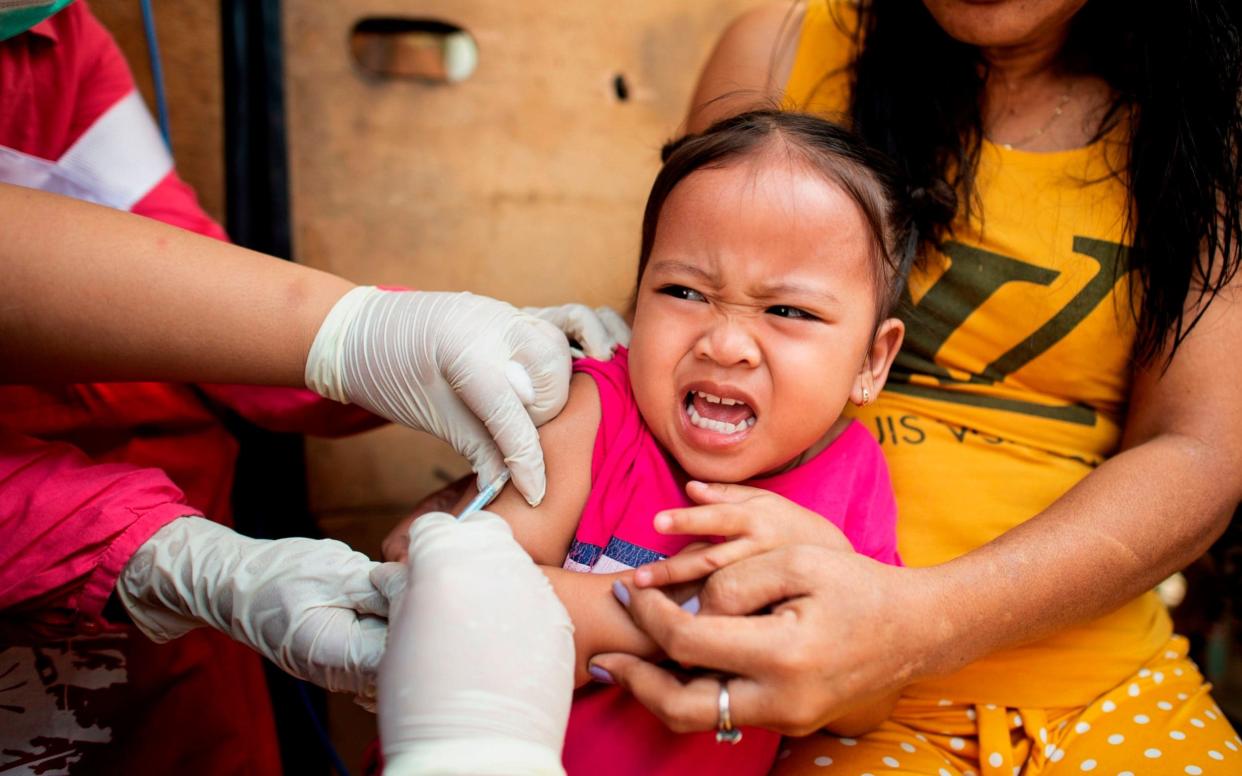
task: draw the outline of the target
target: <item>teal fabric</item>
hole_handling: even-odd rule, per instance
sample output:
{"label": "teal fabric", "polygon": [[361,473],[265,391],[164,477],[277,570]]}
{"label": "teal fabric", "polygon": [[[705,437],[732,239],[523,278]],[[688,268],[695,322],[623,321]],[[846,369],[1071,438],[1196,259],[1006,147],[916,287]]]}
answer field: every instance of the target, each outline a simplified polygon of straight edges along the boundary
{"label": "teal fabric", "polygon": [[24,7],[0,9],[0,41],[6,40],[28,30],[61,10],[74,0],[55,0],[51,2],[46,2]]}

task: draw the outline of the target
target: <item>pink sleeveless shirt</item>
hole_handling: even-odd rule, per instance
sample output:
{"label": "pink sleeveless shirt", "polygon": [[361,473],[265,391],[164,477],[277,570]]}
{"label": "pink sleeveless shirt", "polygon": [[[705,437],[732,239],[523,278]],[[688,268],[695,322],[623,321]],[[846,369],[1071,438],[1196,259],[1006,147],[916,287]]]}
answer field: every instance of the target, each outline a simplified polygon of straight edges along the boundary
{"label": "pink sleeveless shirt", "polygon": [[[661,510],[692,505],[684,492],[686,474],[673,468],[639,414],[629,383],[628,354],[622,347],[611,361],[578,360],[574,369],[593,378],[600,394],[601,418],[592,458],[592,487],[564,568],[589,573],[609,573],[634,568],[676,553],[686,545],[703,537],[661,535],[652,528],[652,518]],[[576,691],[567,733],[563,761],[569,776],[702,773],[767,774],[781,739],[776,733],[747,728],[739,745],[716,744],[713,733],[675,735],[627,693],[613,686],[590,684]],[[777,493],[821,515],[840,528],[858,552],[885,563],[899,564],[895,533],[896,508],[887,470],[879,446],[861,425],[852,422],[832,444],[809,461],[779,475],[744,483]]]}

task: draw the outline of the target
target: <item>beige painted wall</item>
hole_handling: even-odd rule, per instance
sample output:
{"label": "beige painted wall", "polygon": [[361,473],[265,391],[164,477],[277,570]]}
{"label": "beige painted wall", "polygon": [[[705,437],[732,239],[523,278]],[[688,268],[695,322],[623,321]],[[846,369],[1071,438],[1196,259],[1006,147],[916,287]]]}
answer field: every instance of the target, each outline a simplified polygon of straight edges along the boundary
{"label": "beige painted wall", "polygon": [[[299,260],[361,282],[399,284],[431,289],[468,289],[527,305],[576,301],[623,306],[631,290],[642,204],[658,165],[658,147],[679,130],[696,72],[725,24],[754,0],[633,0],[623,3],[474,0],[285,0],[285,18],[295,251]],[[466,470],[448,448],[403,429],[386,429],[354,439],[312,442],[309,455],[313,506],[329,524],[371,516],[385,521],[405,510],[442,481]],[[354,23],[371,15],[434,18],[464,27],[479,43],[479,67],[472,78],[455,85],[386,80],[366,74],[353,65],[348,42]],[[619,101],[612,84],[618,73],[628,82],[630,100]]]}

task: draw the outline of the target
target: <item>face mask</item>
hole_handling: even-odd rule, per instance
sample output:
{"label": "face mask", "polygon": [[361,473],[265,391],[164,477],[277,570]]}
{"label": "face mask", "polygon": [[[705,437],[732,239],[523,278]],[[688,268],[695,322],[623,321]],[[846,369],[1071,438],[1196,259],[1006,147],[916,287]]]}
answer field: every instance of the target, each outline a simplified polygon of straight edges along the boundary
{"label": "face mask", "polygon": [[0,41],[6,40],[26,31],[66,7],[73,0],[55,0],[51,2],[44,0],[0,0]]}

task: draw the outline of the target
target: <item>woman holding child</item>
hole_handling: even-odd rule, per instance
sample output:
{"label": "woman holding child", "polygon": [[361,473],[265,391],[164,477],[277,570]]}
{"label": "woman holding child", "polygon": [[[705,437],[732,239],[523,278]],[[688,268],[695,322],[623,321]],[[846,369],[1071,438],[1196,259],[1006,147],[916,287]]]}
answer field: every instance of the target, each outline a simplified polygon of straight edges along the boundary
{"label": "woman holding child", "polygon": [[[624,686],[675,730],[712,730],[726,704],[731,722],[805,735],[870,698],[902,692],[890,719],[857,739],[822,734],[787,743],[776,772],[911,773],[1230,773],[1242,768],[1242,743],[1219,711],[1151,587],[1201,554],[1223,530],[1242,494],[1241,367],[1232,352],[1242,333],[1239,305],[1242,34],[1237,13],[1224,3],[1128,4],[1111,0],[844,2],[814,0],[803,10],[782,2],[744,15],[725,34],[702,75],[687,129],[693,132],[768,100],[840,120],[899,162],[920,208],[922,248],[898,312],[907,332],[883,393],[851,414],[877,438],[888,462],[898,503],[898,545],[907,568],[890,567],[834,546],[788,545],[762,540],[760,527],[800,508],[778,496],[735,486],[690,486],[699,508],[671,510],[662,532],[732,536],[745,540],[681,554],[638,571],[628,590],[630,616],[671,658],[729,673],[727,697],[715,677],[680,681],[652,663],[619,653],[596,656],[591,665]],[[719,567],[704,583],[697,617],[651,587],[699,579]],[[771,616],[739,618],[773,604]]]}

